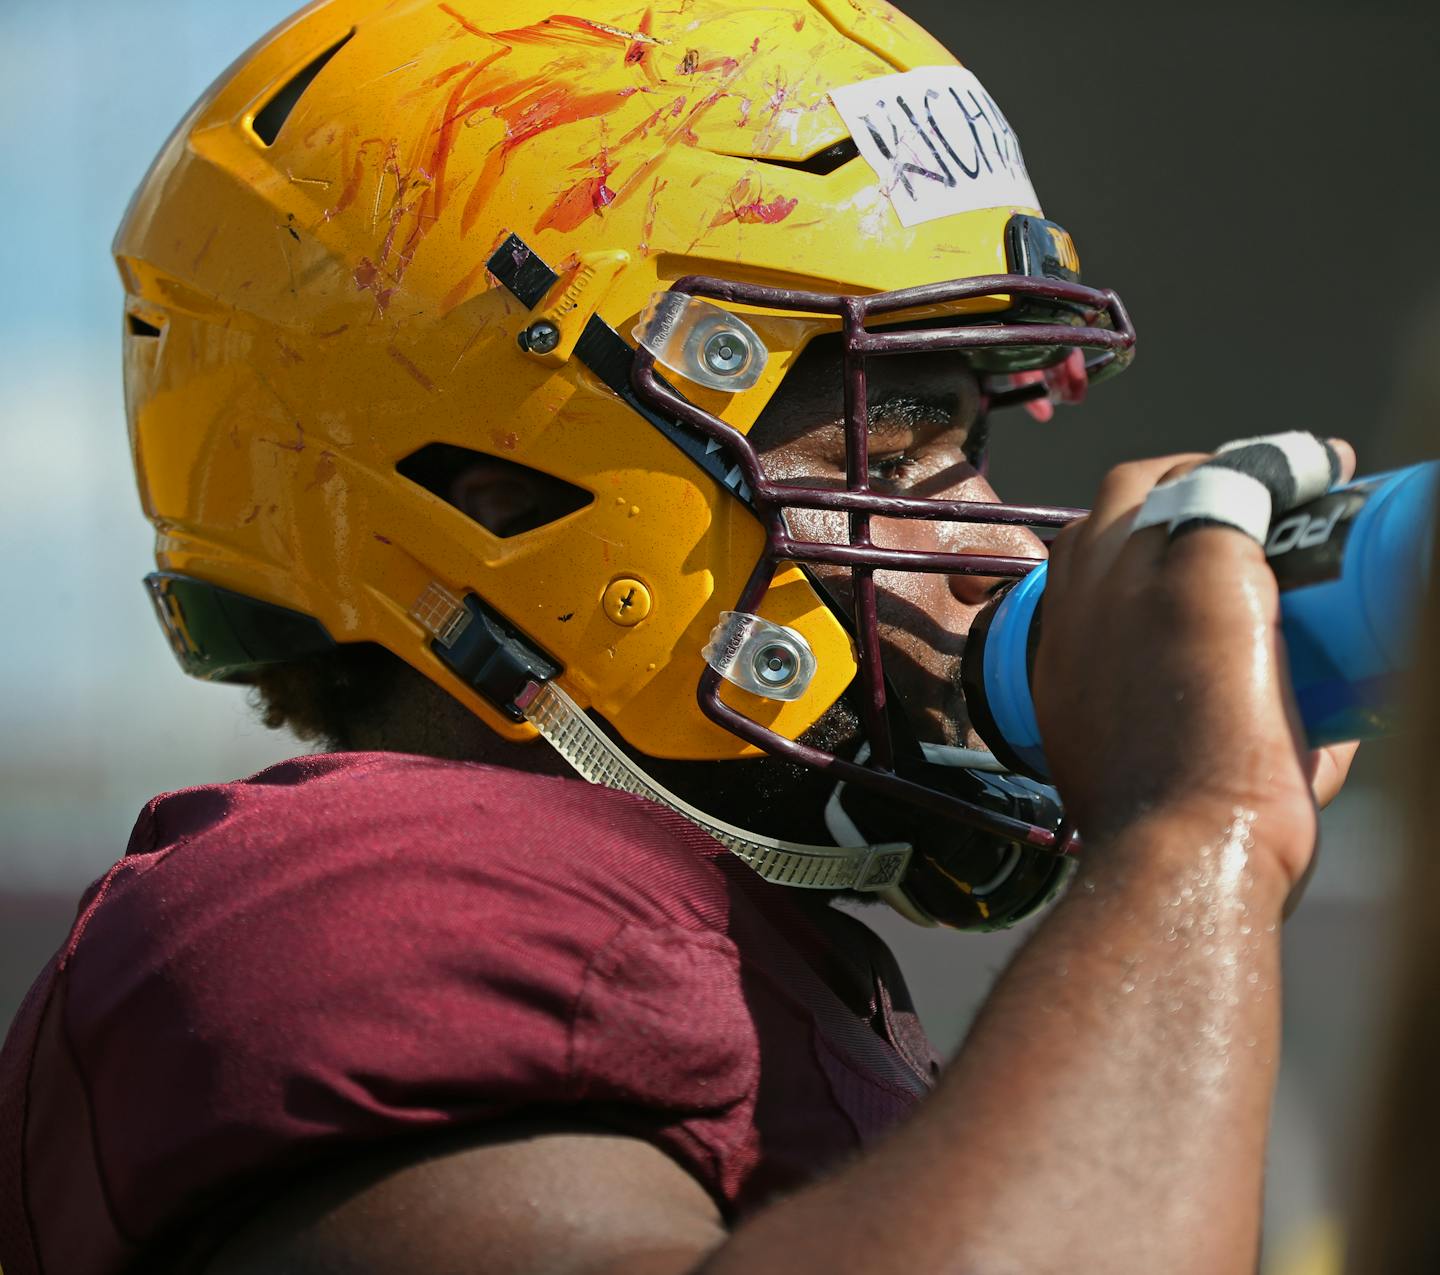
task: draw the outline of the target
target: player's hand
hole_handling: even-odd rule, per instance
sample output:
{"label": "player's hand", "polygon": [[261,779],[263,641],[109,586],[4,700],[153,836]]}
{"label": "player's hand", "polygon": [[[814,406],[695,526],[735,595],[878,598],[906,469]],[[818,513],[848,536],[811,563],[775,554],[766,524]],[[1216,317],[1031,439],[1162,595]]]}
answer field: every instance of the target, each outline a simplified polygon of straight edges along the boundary
{"label": "player's hand", "polygon": [[[1173,821],[1216,838],[1239,819],[1292,886],[1304,875],[1317,837],[1316,806],[1338,793],[1354,751],[1353,744],[1312,753],[1306,749],[1290,686],[1279,622],[1279,590],[1259,544],[1238,530],[1210,526],[1171,538],[1163,525],[1131,534],[1133,519],[1153,487],[1202,463],[1206,455],[1186,455],[1136,462],[1110,471],[1090,516],[1066,529],[1053,544],[1033,681],[1044,750],[1061,794],[1085,841],[1122,848],[1130,831],[1157,820]],[[1336,443],[1345,480],[1354,473],[1354,456],[1347,444]]]}

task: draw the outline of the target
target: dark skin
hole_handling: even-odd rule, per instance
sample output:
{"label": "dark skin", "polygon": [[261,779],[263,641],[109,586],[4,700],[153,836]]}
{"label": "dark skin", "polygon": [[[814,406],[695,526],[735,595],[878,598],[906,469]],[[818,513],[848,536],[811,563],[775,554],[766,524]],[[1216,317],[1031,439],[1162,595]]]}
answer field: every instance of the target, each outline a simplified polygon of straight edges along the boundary
{"label": "dark skin", "polygon": [[[1158,527],[1130,538],[1127,522],[1155,482],[1200,458],[1173,457],[1117,468],[1101,488],[1093,515],[1057,542],[1047,614],[1066,641],[1041,641],[1035,691],[1051,764],[1088,841],[1082,876],[1002,976],[962,1050],[920,1110],[875,1149],[729,1232],[712,1199],[681,1167],[647,1143],[594,1130],[531,1124],[492,1130],[485,1138],[411,1146],[299,1186],[229,1240],[209,1275],[378,1275],[402,1272],[584,1275],[791,1272],[1169,1272],[1173,1275],[1249,1275],[1256,1259],[1265,1132],[1278,1052],[1279,919],[1315,848],[1315,805],[1339,788],[1347,754],[1308,755],[1299,745],[1278,636],[1276,587],[1258,546],[1236,533],[1211,528],[1170,543]],[[885,649],[928,737],[954,743],[970,737],[948,689],[969,622],[998,580],[885,579]],[[950,420],[877,417],[877,462],[928,494],[994,499],[964,452],[964,404],[974,385],[954,367],[911,375],[896,361],[897,383],[921,399],[953,397]],[[816,382],[785,429],[763,440],[773,472],[833,482],[840,468],[835,391]],[[1040,553],[1039,544],[1012,532],[894,522],[879,533],[883,544]],[[800,534],[829,539],[836,530],[819,519]]]}

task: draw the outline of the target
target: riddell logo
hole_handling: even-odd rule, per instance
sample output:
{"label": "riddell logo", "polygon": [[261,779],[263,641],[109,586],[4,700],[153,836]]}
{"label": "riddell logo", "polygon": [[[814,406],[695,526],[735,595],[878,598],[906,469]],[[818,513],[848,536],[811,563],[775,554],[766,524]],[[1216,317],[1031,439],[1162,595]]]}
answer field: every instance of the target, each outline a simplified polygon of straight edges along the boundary
{"label": "riddell logo", "polygon": [[725,667],[729,667],[735,660],[749,635],[751,626],[747,621],[734,625],[726,635],[721,657]]}
{"label": "riddell logo", "polygon": [[1345,503],[1337,503],[1332,510],[1316,514],[1297,512],[1285,517],[1272,528],[1265,547],[1266,557],[1278,557],[1296,550],[1314,548],[1327,542],[1346,511]]}

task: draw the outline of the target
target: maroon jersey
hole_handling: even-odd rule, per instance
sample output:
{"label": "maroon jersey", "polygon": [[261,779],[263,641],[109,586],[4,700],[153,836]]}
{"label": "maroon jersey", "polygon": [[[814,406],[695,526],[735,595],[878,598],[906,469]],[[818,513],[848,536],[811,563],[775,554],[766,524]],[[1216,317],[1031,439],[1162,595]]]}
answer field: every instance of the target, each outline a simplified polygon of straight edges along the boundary
{"label": "maroon jersey", "polygon": [[776,1192],[793,1188],[889,1127],[928,1090],[936,1068],[887,949],[860,922],[761,880],[685,819],[643,800],[572,781],[410,756],[354,754],[292,760],[245,781],[158,797],[142,812],[126,856],[84,896],[71,936],[29,993],[0,1055],[0,1263],[6,1275],[116,1275],[138,1259],[194,1270],[230,1227],[287,1183],[390,1140],[521,1116],[558,1116],[648,1139],[689,1168],[732,1222]]}

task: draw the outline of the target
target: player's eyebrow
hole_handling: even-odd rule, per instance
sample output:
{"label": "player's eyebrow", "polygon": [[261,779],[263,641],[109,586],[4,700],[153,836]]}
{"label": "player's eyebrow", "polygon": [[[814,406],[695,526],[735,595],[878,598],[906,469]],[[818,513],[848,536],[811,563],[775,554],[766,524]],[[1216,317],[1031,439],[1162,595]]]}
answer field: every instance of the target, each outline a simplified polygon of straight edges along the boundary
{"label": "player's eyebrow", "polygon": [[[873,445],[904,439],[907,447],[921,437],[927,438],[944,431],[968,432],[975,419],[955,419],[963,400],[957,391],[928,392],[904,389],[891,389],[879,395],[869,405],[868,435]],[[845,430],[843,419],[832,418],[819,421],[808,421],[793,418],[777,426],[777,422],[770,423],[763,433],[752,432],[751,439],[762,453],[803,440],[812,447],[844,454]]]}
{"label": "player's eyebrow", "polygon": [[868,433],[872,436],[895,429],[919,430],[927,426],[951,427],[963,423],[954,420],[960,405],[960,396],[954,391],[928,393],[905,390],[894,390],[881,395],[869,405]]}

